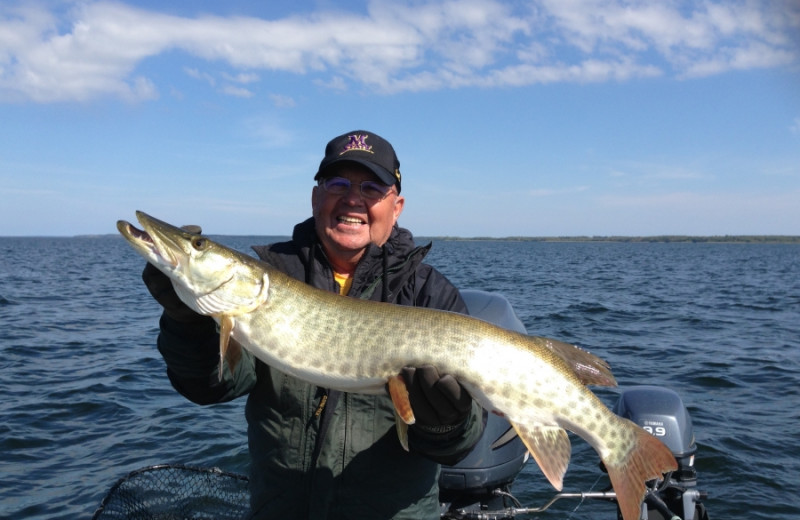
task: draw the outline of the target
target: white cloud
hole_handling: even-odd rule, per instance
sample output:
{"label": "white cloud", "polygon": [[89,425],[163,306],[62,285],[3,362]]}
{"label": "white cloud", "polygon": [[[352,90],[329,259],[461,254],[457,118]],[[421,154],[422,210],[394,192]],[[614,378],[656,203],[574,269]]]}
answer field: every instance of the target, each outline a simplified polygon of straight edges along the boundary
{"label": "white cloud", "polygon": [[223,77],[228,81],[236,83],[247,84],[258,82],[260,78],[257,74],[251,73],[241,73],[234,75],[226,73],[223,73]]}
{"label": "white cloud", "polygon": [[335,75],[326,80],[315,79],[313,82],[317,86],[331,90],[340,91],[347,91],[347,85],[346,81],[340,75]]}
{"label": "white cloud", "polygon": [[295,106],[295,101],[292,97],[276,94],[271,94],[269,97],[272,101],[275,106],[279,108],[291,108]]}
{"label": "white cloud", "polygon": [[679,76],[685,78],[709,76],[731,70],[742,70],[777,67],[790,64],[797,60],[797,55],[792,51],[779,48],[774,48],[759,42],[755,42],[746,47],[720,49],[715,55],[705,59],[701,58],[692,63],[687,64]]}
{"label": "white cloud", "polygon": [[245,88],[232,85],[225,85],[221,91],[225,94],[236,97],[245,98],[250,98],[254,96],[254,93],[250,90]]}
{"label": "white cloud", "polygon": [[184,72],[189,76],[195,79],[201,80],[206,82],[213,87],[216,83],[216,79],[212,75],[208,73],[199,71],[197,68],[192,68],[184,67]]}
{"label": "white cloud", "polygon": [[[185,73],[212,84],[245,85],[260,81],[260,74],[277,71],[310,76],[314,83],[341,90],[357,86],[388,93],[466,87],[520,86],[538,83],[622,81],[665,74],[680,77],[703,76],[733,70],[782,66],[798,62],[797,35],[800,31],[800,7],[793,1],[748,0],[695,2],[632,0],[538,0],[529,4],[512,4],[494,0],[446,0],[410,3],[385,0],[369,0],[366,12],[325,11],[273,20],[242,16],[178,16],[106,1],[75,3],[65,11],[45,9],[41,4],[0,6],[0,101],[28,100],[38,102],[85,100],[108,94],[132,101],[158,97],[158,84],[137,70],[145,60],[173,51],[235,70],[213,76],[194,67],[184,67]],[[221,91],[235,95],[253,95],[249,88],[226,86]]]}

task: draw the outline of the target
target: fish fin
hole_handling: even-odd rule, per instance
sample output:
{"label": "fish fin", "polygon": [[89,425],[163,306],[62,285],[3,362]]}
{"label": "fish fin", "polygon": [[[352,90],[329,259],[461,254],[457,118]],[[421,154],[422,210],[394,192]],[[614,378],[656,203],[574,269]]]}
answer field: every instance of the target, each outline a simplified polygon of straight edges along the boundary
{"label": "fish fin", "polygon": [[[219,350],[220,352],[218,370],[218,380],[222,382],[223,374],[224,363],[227,357],[229,350],[229,346],[232,341],[231,335],[235,322],[234,317],[227,315],[222,315],[220,318],[219,334],[220,338]],[[238,360],[241,356],[240,345],[238,355],[234,363],[238,363]],[[234,367],[229,365],[232,372]]]}
{"label": "fish fin", "polygon": [[405,380],[399,375],[389,377],[387,385],[397,416],[407,425],[415,424],[415,417],[409,400],[409,396]]}
{"label": "fish fin", "polygon": [[415,423],[415,418],[410,404],[408,392],[405,381],[400,375],[389,377],[387,387],[395,409],[396,430],[398,435],[399,442],[405,451],[409,451],[408,436],[408,425]]}
{"label": "fish fin", "polygon": [[530,428],[512,422],[513,427],[539,466],[542,472],[554,488],[561,492],[563,485],[563,477],[566,472],[571,456],[571,444],[566,430],[557,426],[537,426]]}
{"label": "fish fin", "polygon": [[607,362],[600,358],[574,345],[549,338],[542,338],[546,342],[545,346],[567,363],[579,379],[583,385],[587,385],[606,386],[611,387],[618,386]]}
{"label": "fish fin", "polygon": [[663,474],[677,469],[677,463],[672,453],[661,441],[629,421],[623,419],[634,426],[635,441],[632,449],[615,464],[605,460],[603,461],[614,489],[623,520],[636,520],[640,518],[641,505],[646,491],[645,484],[647,480],[662,478]]}
{"label": "fish fin", "polygon": [[242,351],[243,347],[232,337],[230,337],[224,360],[227,365],[232,373],[234,372],[242,357]]}
{"label": "fish fin", "polygon": [[403,449],[408,452],[409,451],[408,434],[408,425],[400,416],[395,409],[396,430],[398,435],[398,439]]}

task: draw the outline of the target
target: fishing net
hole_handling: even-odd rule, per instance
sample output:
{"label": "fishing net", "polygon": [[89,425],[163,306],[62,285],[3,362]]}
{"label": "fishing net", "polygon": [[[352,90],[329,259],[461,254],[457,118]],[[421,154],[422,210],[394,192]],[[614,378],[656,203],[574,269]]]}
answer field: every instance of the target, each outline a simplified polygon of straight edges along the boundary
{"label": "fishing net", "polygon": [[249,510],[248,477],[222,471],[216,468],[199,468],[181,465],[158,465],[135,470],[119,480],[110,490],[93,516],[91,520],[200,520],[205,519],[228,520],[240,520],[246,517]]}

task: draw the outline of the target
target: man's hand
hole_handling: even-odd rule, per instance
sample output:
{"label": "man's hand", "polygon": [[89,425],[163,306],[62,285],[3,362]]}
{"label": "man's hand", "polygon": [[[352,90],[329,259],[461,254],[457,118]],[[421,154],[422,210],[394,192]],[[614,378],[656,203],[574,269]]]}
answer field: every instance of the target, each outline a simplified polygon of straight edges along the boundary
{"label": "man's hand", "polygon": [[463,386],[451,375],[440,375],[436,367],[428,365],[420,367],[406,367],[402,369],[402,375],[406,382],[409,394],[409,398],[416,420],[415,425],[429,432],[447,432],[462,424],[467,418],[471,410],[472,404],[472,398]]}
{"label": "man's hand", "polygon": [[[151,264],[147,263],[142,273],[142,279],[148,290],[155,300],[163,307],[166,314],[177,322],[190,323],[201,320],[203,316],[193,311],[180,300],[175,291],[171,281],[168,277]],[[200,226],[194,225],[181,226],[186,231],[195,234],[201,234],[202,230]]]}

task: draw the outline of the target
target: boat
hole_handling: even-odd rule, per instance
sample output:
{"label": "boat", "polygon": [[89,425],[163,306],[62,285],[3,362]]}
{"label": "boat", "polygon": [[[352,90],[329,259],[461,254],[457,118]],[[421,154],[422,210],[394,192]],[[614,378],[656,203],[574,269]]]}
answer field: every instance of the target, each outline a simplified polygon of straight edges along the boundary
{"label": "boat", "polygon": [[[159,464],[135,470],[120,478],[110,489],[93,515],[92,520],[186,519],[243,520],[249,515],[248,477],[219,469],[177,464]],[[536,507],[524,507],[513,495],[512,486],[529,458],[527,450],[508,422],[495,414],[486,414],[484,432],[473,450],[456,465],[442,467],[439,483],[442,520],[513,520],[519,517],[544,512],[557,502],[564,500],[597,500],[615,503],[615,492],[609,487],[602,491],[559,492],[543,505]],[[672,390],[664,387],[642,385],[622,389],[613,410],[616,414],[631,420],[662,440],[676,458],[679,468],[663,479],[649,482],[639,520],[709,520],[703,501],[708,495],[697,487],[697,473],[694,465],[697,448],[691,418],[679,395]],[[461,290],[462,295],[471,315],[515,331],[527,333],[508,300],[500,294],[478,290]]]}

